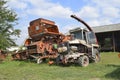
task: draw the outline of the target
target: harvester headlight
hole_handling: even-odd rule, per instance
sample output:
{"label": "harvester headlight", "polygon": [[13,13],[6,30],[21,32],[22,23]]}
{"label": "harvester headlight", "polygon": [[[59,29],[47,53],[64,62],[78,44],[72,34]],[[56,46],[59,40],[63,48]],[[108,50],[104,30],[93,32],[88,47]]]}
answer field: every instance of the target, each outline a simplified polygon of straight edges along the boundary
{"label": "harvester headlight", "polygon": [[67,47],[59,47],[58,50],[59,53],[62,53],[67,51]]}

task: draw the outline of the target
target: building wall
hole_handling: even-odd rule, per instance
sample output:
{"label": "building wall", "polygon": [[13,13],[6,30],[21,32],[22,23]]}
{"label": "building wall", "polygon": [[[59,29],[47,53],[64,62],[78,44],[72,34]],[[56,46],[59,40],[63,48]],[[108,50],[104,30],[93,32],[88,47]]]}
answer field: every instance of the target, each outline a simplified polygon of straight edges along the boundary
{"label": "building wall", "polygon": [[120,31],[114,31],[112,32],[108,32],[96,33],[96,35],[98,40],[99,46],[100,44],[100,50],[103,51],[120,51]]}
{"label": "building wall", "polygon": [[114,33],[115,37],[115,41],[116,51],[119,51],[120,53],[120,31],[118,31]]}

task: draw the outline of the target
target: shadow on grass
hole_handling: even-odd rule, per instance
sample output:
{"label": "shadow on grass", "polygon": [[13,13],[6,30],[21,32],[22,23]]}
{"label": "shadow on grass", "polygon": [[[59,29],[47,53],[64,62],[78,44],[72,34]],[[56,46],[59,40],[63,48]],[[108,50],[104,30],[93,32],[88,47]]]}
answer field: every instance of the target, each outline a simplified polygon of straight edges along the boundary
{"label": "shadow on grass", "polygon": [[106,78],[111,78],[116,80],[120,80],[120,65],[114,65],[110,64],[112,65],[106,65],[109,67],[113,67],[118,68],[116,70],[112,71],[112,72],[105,75]]}

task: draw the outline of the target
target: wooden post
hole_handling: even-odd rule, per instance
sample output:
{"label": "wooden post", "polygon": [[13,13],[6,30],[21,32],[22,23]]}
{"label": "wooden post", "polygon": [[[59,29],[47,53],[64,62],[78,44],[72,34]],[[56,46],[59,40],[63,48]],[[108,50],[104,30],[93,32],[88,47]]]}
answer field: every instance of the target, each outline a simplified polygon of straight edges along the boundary
{"label": "wooden post", "polygon": [[114,53],[116,51],[115,48],[116,48],[115,45],[116,47],[115,40],[114,32],[112,32],[113,44],[113,49]]}

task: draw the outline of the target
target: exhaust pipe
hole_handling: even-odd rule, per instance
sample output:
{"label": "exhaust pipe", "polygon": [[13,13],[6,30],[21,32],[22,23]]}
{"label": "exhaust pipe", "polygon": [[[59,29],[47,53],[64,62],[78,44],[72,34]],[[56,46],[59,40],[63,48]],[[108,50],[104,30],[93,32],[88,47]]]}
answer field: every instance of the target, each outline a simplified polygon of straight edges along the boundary
{"label": "exhaust pipe", "polygon": [[90,31],[94,32],[93,31],[91,28],[86,22],[79,18],[75,15],[71,15],[71,17],[77,20],[85,25],[89,30]]}

